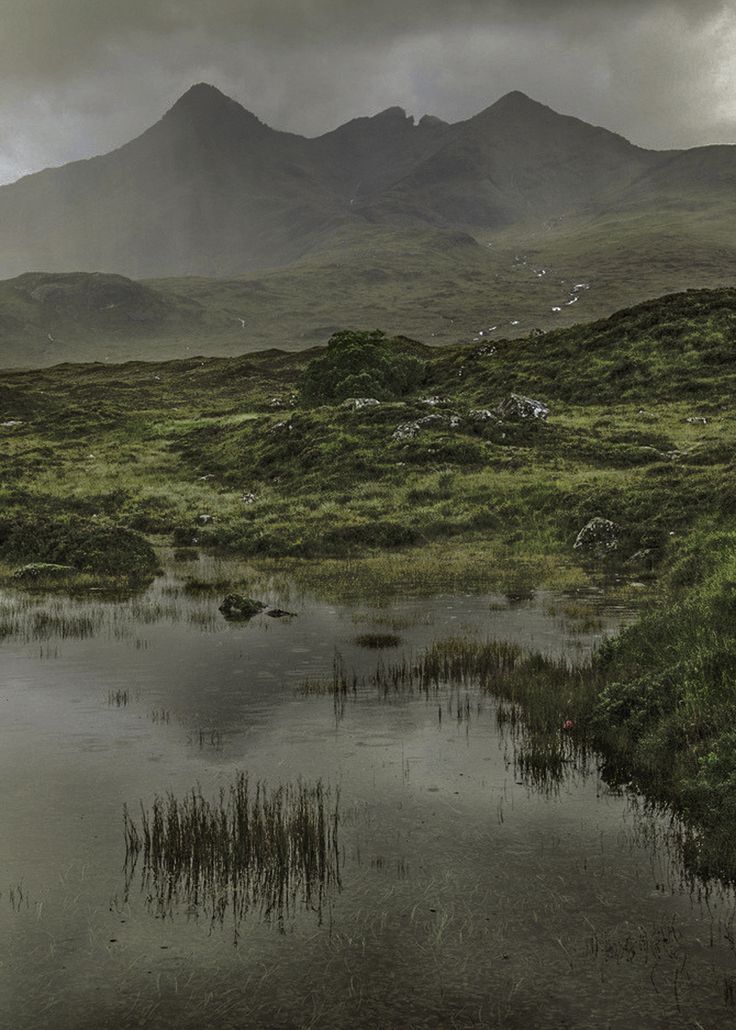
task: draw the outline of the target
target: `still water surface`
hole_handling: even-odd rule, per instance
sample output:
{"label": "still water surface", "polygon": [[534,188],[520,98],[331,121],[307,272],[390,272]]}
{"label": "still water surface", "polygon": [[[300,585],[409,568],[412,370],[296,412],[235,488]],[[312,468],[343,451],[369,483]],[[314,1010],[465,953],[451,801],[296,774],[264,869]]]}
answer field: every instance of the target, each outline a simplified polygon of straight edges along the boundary
{"label": "still water surface", "polygon": [[[329,604],[314,597],[261,593],[265,600],[297,612],[297,618],[229,624],[217,613],[219,596],[187,597],[175,575],[166,575],[142,597],[118,603],[1,596],[0,773],[2,777],[2,836],[0,840],[0,1024],[11,1028],[296,1027],[718,1028],[736,1026],[736,927],[733,895],[714,886],[688,884],[667,844],[666,822],[645,814],[638,799],[610,793],[592,762],[572,768],[559,790],[539,790],[518,779],[511,744],[496,724],[494,699],[468,693],[381,699],[372,687],[362,688],[337,714],[331,697],[301,696],[299,688],[306,678],[330,677],[336,654],[347,669],[367,676],[377,663],[417,652],[437,640],[461,634],[515,641],[528,648],[581,661],[631,613],[595,596],[571,601],[542,591],[521,603],[495,594],[407,598],[376,609],[371,603]],[[127,891],[122,809],[171,790],[180,797],[196,785],[213,798],[241,770],[272,785],[319,780],[340,794],[340,887],[331,890],[320,912],[298,904],[282,921],[254,910],[238,925],[228,917],[214,923],[198,905],[179,899],[162,914],[134,874]],[[396,632],[402,643],[379,655],[355,644],[359,633]],[[593,616],[581,631],[580,606]]]}

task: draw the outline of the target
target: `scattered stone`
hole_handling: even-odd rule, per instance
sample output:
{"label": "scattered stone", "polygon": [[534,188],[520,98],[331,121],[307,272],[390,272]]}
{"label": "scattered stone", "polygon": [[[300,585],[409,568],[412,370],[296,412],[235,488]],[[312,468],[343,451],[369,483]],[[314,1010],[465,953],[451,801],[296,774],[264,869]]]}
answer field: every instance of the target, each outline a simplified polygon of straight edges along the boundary
{"label": "scattered stone", "polygon": [[400,442],[411,440],[420,432],[420,424],[416,421],[403,423],[397,426],[392,435],[393,439]]}
{"label": "scattered stone", "polygon": [[380,401],[378,399],[366,397],[351,397],[342,402],[340,406],[342,408],[358,411],[363,409],[380,405]]}
{"label": "scattered stone", "polygon": [[499,423],[499,417],[489,409],[473,409],[468,412],[467,417],[469,421],[476,423],[487,423],[491,422],[497,424]]}
{"label": "scattered stone", "polygon": [[242,620],[247,620],[264,611],[267,607],[265,603],[246,597],[243,595],[233,593],[226,595],[219,609],[226,619],[235,621]]}
{"label": "scattered stone", "polygon": [[611,553],[619,548],[619,528],[615,523],[608,519],[600,517],[594,517],[579,531],[574,544],[574,549],[583,551],[600,556]]}
{"label": "scattered stone", "polygon": [[278,608],[274,608],[269,610],[265,613],[268,617],[275,618],[296,617],[296,613],[291,612]]}
{"label": "scattered stone", "polygon": [[11,428],[24,424],[21,420],[11,419],[0,423],[1,428]]}
{"label": "scattered stone", "polygon": [[394,430],[393,439],[401,442],[413,439],[420,433],[423,428],[434,425],[445,425],[451,429],[458,429],[462,421],[457,415],[436,412],[410,422],[402,423]]}
{"label": "scattered stone", "polygon": [[53,563],[36,562],[27,564],[16,570],[13,574],[13,579],[24,581],[31,581],[46,578],[52,579],[66,577],[75,574],[77,570],[73,566]]}
{"label": "scattered stone", "polygon": [[479,357],[494,356],[496,353],[496,347],[484,345],[476,349],[475,355]]}
{"label": "scattered stone", "polygon": [[211,480],[215,478],[213,474],[206,474],[200,477],[199,476],[199,481],[204,482],[210,481]]}
{"label": "scattered stone", "polygon": [[707,418],[699,416],[692,416],[685,419],[685,423],[694,425],[696,424],[705,425],[709,424]]}
{"label": "scattered stone", "polygon": [[252,504],[256,502],[257,498],[255,494],[250,492],[244,493],[241,498],[241,501],[246,504]]}
{"label": "scattered stone", "polygon": [[270,432],[275,433],[279,433],[284,431],[289,432],[293,430],[293,424],[289,421],[283,421],[276,423],[270,428]]}
{"label": "scattered stone", "polygon": [[284,400],[280,397],[272,397],[268,403],[269,407],[273,409],[280,409],[286,407]]}
{"label": "scattered stone", "polygon": [[503,418],[516,421],[546,421],[549,414],[549,408],[541,401],[522,395],[511,393],[499,406],[498,413]]}
{"label": "scattered stone", "polygon": [[420,400],[421,403],[431,407],[437,407],[448,403],[448,398],[443,397],[436,395],[427,397]]}
{"label": "scattered stone", "polygon": [[214,520],[214,516],[207,514],[199,514],[197,521],[202,525],[206,525],[212,523]]}

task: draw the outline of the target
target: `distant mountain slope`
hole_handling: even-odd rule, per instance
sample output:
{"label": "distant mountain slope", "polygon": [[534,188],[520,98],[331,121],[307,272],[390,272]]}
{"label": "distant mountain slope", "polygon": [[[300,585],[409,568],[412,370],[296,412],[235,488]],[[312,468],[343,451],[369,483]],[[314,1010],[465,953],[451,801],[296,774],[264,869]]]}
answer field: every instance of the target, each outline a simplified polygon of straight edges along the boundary
{"label": "distant mountain slope", "polygon": [[387,191],[377,204],[394,212],[411,211],[424,219],[471,228],[496,228],[537,218],[547,218],[588,209],[615,190],[620,191],[660,164],[663,156],[637,148],[621,137],[571,117],[563,116],[515,91],[471,119],[448,128],[437,147],[406,176]]}
{"label": "distant mountain slope", "polygon": [[157,123],[136,139],[110,154],[32,175],[0,189],[0,278],[30,270],[115,272],[133,277],[197,275],[230,276],[268,267],[281,267],[331,248],[337,235],[379,227],[423,229],[438,226],[476,232],[646,203],[689,204],[691,189],[721,195],[736,182],[736,148],[717,147],[682,153],[649,153],[608,131],[559,114],[517,92],[508,95],[471,119],[451,126],[429,116],[416,123],[397,107],[370,118],[358,118],[314,140],[274,130],[210,85],[193,86]]}

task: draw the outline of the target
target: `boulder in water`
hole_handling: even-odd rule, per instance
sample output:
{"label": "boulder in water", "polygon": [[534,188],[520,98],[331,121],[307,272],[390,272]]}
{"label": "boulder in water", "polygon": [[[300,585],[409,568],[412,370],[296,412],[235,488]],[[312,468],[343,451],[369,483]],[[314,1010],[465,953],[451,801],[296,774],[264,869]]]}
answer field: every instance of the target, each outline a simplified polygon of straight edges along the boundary
{"label": "boulder in water", "polygon": [[268,606],[264,603],[245,596],[240,594],[232,593],[227,595],[219,607],[219,611],[223,614],[226,619],[234,621],[240,621],[247,620],[264,611]]}

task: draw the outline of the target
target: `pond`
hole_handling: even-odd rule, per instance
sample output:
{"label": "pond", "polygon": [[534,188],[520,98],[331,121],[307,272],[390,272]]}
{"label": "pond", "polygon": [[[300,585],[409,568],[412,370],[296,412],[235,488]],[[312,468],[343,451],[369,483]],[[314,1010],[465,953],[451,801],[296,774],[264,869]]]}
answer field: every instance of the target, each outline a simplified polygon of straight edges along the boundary
{"label": "pond", "polygon": [[[600,593],[572,597],[538,591],[527,597],[471,594],[334,603],[280,586],[263,586],[257,596],[296,615],[228,623],[218,611],[222,592],[191,593],[174,569],[136,598],[115,601],[0,594],[2,834],[0,841],[0,1011],[15,1030],[47,1028],[210,1027],[727,1027],[736,1019],[736,910],[730,890],[691,881],[680,867],[666,818],[650,813],[639,798],[610,791],[592,758],[573,762],[554,786],[525,782],[514,762],[513,741],[497,716],[497,700],[473,687],[384,695],[369,682],[378,665],[407,658],[448,636],[503,640],[579,663],[634,611]],[[310,892],[287,860],[283,882],[257,878],[238,896],[167,868],[152,871],[142,855],[125,858],[124,805],[140,831],[157,797],[225,805],[240,772],[248,775],[252,795],[268,804],[280,786],[321,791],[329,818],[340,813],[325,872]],[[303,685],[328,682],[337,667],[356,680],[343,702]],[[197,576],[217,579],[217,564],[201,562]]]}

